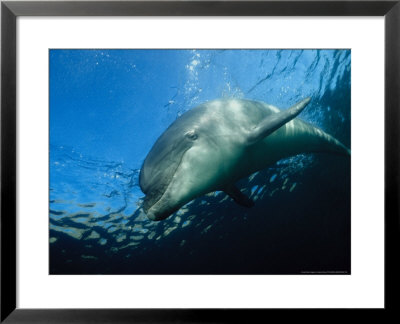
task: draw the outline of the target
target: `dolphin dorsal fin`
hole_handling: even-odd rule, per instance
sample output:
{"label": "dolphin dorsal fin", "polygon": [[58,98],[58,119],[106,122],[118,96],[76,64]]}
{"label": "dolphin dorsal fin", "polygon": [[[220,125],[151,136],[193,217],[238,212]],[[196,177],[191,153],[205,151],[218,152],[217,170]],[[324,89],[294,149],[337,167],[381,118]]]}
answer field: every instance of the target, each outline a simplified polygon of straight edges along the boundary
{"label": "dolphin dorsal fin", "polygon": [[271,114],[260,122],[249,134],[247,139],[248,145],[253,144],[263,139],[281,127],[288,122],[295,118],[306,106],[310,102],[311,98],[307,97],[286,110]]}

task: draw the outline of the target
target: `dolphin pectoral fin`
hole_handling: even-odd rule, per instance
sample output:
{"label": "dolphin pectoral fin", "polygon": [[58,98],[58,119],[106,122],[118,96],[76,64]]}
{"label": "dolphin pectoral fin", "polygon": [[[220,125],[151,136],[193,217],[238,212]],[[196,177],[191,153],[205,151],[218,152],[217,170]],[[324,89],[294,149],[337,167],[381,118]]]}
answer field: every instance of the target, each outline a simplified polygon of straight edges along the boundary
{"label": "dolphin pectoral fin", "polygon": [[224,189],[224,192],[228,195],[238,204],[249,208],[253,206],[254,206],[254,202],[248,197],[239,190],[236,186],[232,185]]}
{"label": "dolphin pectoral fin", "polygon": [[249,145],[253,144],[263,139],[281,127],[288,122],[295,118],[299,114],[300,114],[310,101],[311,99],[309,96],[293,106],[283,111],[270,115],[261,121],[254,130],[250,132],[247,141]]}

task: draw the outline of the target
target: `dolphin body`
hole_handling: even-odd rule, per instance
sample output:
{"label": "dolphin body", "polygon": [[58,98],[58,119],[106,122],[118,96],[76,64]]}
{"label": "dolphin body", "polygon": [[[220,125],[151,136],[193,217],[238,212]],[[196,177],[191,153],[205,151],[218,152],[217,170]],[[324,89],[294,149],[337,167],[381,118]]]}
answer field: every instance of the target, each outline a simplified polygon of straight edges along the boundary
{"label": "dolphin body", "polygon": [[139,181],[141,189],[146,195],[143,205],[143,210],[151,220],[158,221],[166,218],[193,199],[207,193],[219,190],[225,192],[238,204],[249,207],[253,205],[252,201],[235,186],[236,181],[268,166],[281,159],[301,153],[320,152],[329,152],[350,156],[350,150],[334,138],[320,129],[295,117],[310,103],[310,98],[306,98],[288,109],[281,111],[277,108],[262,102],[240,99],[223,99],[207,102],[188,111],[171,124],[167,130],[159,137],[147,156],[141,168]]}

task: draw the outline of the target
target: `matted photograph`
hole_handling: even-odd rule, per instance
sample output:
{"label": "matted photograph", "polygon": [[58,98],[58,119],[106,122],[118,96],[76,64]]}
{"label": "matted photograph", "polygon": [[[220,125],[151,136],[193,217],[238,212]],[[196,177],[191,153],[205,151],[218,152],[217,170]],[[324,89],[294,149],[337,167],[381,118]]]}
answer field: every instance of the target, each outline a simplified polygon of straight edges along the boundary
{"label": "matted photograph", "polygon": [[266,275],[350,275],[351,268],[351,49],[49,49],[49,274],[54,275],[74,274],[133,275],[155,274]]}

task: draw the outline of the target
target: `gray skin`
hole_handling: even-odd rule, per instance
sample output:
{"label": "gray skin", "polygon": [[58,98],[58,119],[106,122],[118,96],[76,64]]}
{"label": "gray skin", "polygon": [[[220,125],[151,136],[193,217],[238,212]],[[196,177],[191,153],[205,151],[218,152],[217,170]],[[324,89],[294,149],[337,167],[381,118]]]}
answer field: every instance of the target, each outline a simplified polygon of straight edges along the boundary
{"label": "gray skin", "polygon": [[177,119],[158,139],[147,156],[140,171],[140,186],[146,196],[142,207],[149,219],[156,221],[164,219],[195,198],[217,190],[226,192],[236,202],[249,208],[254,203],[234,185],[238,180],[275,163],[281,159],[301,153],[326,152],[349,155],[351,151],[337,140],[320,129],[295,117],[309,104],[310,98],[306,98],[288,109],[281,111],[275,107],[261,102],[239,99],[224,99],[207,102],[190,110]]}

